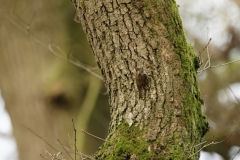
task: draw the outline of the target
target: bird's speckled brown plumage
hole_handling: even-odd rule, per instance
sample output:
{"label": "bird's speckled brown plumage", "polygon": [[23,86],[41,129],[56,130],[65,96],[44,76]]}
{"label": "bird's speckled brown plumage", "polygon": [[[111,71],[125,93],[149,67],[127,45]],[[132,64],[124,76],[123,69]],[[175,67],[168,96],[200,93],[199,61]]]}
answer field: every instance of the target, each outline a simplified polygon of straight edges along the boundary
{"label": "bird's speckled brown plumage", "polygon": [[148,80],[146,73],[145,74],[143,68],[140,68],[138,71],[137,75],[136,76],[136,80],[137,86],[139,93],[139,99],[143,99],[143,92],[146,86],[147,86]]}

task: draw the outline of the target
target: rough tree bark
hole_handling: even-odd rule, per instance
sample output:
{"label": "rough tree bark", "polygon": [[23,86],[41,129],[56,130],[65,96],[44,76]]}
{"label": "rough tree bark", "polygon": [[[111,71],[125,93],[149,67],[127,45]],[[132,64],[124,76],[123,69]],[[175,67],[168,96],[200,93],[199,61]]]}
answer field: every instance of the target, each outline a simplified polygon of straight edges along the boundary
{"label": "rough tree bark", "polygon": [[[135,0],[100,0],[96,1],[90,0],[72,0],[79,19],[83,27],[96,59],[98,65],[101,70],[108,93],[111,113],[111,120],[108,139],[104,144],[94,156],[98,159],[197,159],[200,153],[194,154],[199,148],[194,146],[200,143],[208,128],[208,124],[206,119],[201,113],[200,94],[196,77],[196,71],[198,67],[198,62],[193,49],[186,41],[180,17],[179,18],[178,8],[174,0],[164,1],[145,0],[141,1]],[[139,93],[135,80],[137,72],[142,67],[148,76],[148,87],[144,88],[143,99],[139,99]]]}

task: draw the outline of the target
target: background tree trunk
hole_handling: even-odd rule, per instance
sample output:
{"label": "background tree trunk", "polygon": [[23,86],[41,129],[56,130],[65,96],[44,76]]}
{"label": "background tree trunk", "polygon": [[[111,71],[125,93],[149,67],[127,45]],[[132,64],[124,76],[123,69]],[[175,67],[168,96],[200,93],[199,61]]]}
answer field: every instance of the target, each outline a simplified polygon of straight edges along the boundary
{"label": "background tree trunk", "polygon": [[[140,1],[123,0],[93,1],[88,1],[82,0],[78,1],[72,0],[78,16],[92,48],[97,62],[101,70],[108,93],[111,113],[111,121],[108,138],[104,145],[95,156],[100,159],[188,159],[197,159],[200,154],[194,154],[200,146],[193,147],[201,142],[201,139],[208,129],[208,124],[201,111],[200,94],[196,78],[196,71],[198,67],[198,62],[192,47],[186,41],[181,20],[178,13],[178,9],[174,1],[152,1],[148,0]],[[139,99],[135,78],[136,78],[136,69],[143,68],[149,78],[149,88],[145,88],[143,99]]]}
{"label": "background tree trunk", "polygon": [[[40,42],[47,46],[55,44],[69,55],[61,55],[77,61],[80,60],[91,65],[95,65],[91,51],[86,42],[84,34],[79,25],[73,21],[74,11],[70,1],[45,1],[31,1],[27,0],[21,1],[1,1],[0,15],[1,19],[0,30],[0,89],[6,105],[6,109],[10,115],[13,127],[13,135],[16,140],[18,149],[18,155],[20,160],[31,160],[44,159],[39,155],[50,157],[43,149],[45,149],[52,154],[56,154],[62,150],[64,158],[68,156],[58,142],[57,137],[67,148],[72,149],[69,145],[73,143],[74,139],[73,134],[72,120],[73,118],[78,129],[82,129],[87,130],[90,120],[95,124],[105,108],[108,108],[106,96],[101,95],[102,81],[64,60],[58,58],[47,49],[29,37],[33,36]],[[94,146],[82,145],[85,140],[84,134],[79,133],[78,136],[78,146],[85,146],[82,148],[77,148],[86,153],[92,153],[103,143],[100,141],[90,143]],[[99,126],[95,127],[89,132],[102,137],[106,137],[105,126],[101,126],[103,120],[99,122]],[[96,105],[102,106],[97,108],[98,115],[93,114],[93,110]],[[30,34],[26,34],[28,26]],[[108,116],[102,116],[108,121]],[[69,155],[75,153],[69,151]],[[94,115],[94,119],[89,118]]]}

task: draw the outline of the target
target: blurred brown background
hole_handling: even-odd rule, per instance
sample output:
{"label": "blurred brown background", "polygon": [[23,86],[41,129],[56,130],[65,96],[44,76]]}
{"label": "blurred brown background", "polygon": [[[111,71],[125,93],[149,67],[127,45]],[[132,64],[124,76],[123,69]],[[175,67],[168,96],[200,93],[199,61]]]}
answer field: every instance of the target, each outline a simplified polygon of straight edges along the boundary
{"label": "blurred brown background", "polygon": [[[23,160],[42,159],[39,155],[49,156],[41,149],[45,149],[51,153],[56,154],[60,151],[64,151],[57,139],[64,145],[73,151],[74,137],[74,132],[72,122],[73,118],[77,130],[83,129],[97,136],[104,138],[107,136],[109,117],[109,110],[106,92],[102,81],[80,68],[54,55],[49,50],[49,45],[62,56],[67,57],[75,62],[79,61],[90,66],[93,71],[100,74],[97,67],[91,50],[81,29],[81,25],[74,21],[75,12],[69,0],[59,1],[23,0],[25,1],[7,1],[1,0],[0,25],[0,86],[2,94],[6,104],[6,109],[10,115],[13,127],[13,135],[16,139],[18,147],[19,159]],[[79,132],[77,137],[78,149],[85,153],[90,154],[94,153],[102,143],[102,141]],[[59,46],[64,53],[57,50]],[[63,157],[70,158],[65,153]],[[28,31],[29,35],[24,33]]]}
{"label": "blurred brown background", "polygon": [[[79,23],[74,22],[75,12],[69,0],[58,1],[26,0],[18,1],[14,0],[10,1],[0,0],[1,4],[0,21],[0,89],[13,125],[13,135],[17,141],[19,160],[42,159],[39,154],[46,156],[45,149],[54,155],[62,150],[64,158],[69,158],[57,139],[64,145],[72,149],[74,141],[74,133],[71,120],[74,119],[75,125],[78,130],[82,129],[102,138],[107,137],[108,125],[110,120],[109,109],[106,92],[102,81],[80,68],[56,56],[49,49],[49,45],[53,46],[54,51],[63,56],[76,62],[87,64],[90,69],[100,75],[91,50]],[[212,54],[211,64],[216,65],[240,59],[240,2],[236,0],[220,0],[206,1],[177,0],[188,40],[194,47],[197,54],[205,47],[209,38],[213,38],[209,46],[209,53]],[[239,70],[240,62],[207,70],[198,76],[202,97],[204,101],[203,112],[207,115],[210,125],[210,130],[205,137],[204,141],[211,141],[214,134],[214,141],[220,141],[227,137],[236,127],[240,119],[239,115],[240,111],[240,74]],[[240,146],[239,128],[235,133],[225,142],[207,147],[203,150],[212,153],[216,152],[221,155],[222,159],[228,159],[239,150],[231,151],[234,146]],[[78,149],[87,154],[93,154],[103,142],[86,134],[77,132]],[[202,58],[206,63],[207,53],[206,49],[202,54]],[[60,47],[63,52],[58,51],[56,47]]]}

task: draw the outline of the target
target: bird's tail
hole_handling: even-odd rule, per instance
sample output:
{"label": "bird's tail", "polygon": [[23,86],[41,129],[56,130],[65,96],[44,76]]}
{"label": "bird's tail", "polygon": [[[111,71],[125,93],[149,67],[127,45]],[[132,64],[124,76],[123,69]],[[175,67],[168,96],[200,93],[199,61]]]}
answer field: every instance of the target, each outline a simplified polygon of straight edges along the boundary
{"label": "bird's tail", "polygon": [[140,89],[139,92],[139,99],[143,99],[143,89]]}

